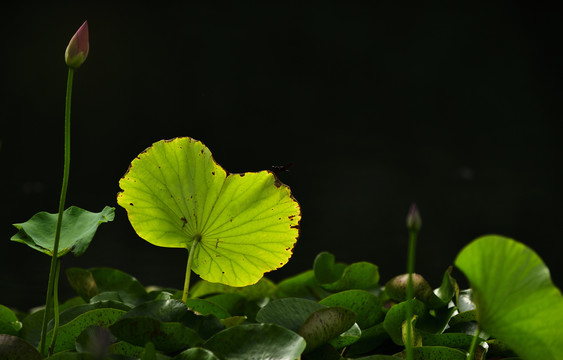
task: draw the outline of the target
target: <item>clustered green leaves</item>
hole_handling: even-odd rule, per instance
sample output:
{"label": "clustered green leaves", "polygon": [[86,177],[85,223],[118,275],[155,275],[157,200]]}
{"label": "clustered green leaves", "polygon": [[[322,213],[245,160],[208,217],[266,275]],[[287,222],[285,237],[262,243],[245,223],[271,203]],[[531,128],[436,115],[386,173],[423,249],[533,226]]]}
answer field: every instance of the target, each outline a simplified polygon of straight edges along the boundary
{"label": "clustered green leaves", "polygon": [[[563,319],[561,292],[550,282],[548,270],[536,254],[521,243],[499,236],[488,236],[476,240],[460,252],[455,264],[467,274],[473,289],[460,290],[450,268],[445,271],[441,285],[435,289],[419,274],[413,276],[415,299],[406,300],[406,275],[399,275],[380,285],[378,267],[370,262],[338,263],[332,254],[323,252],[316,257],[312,269],[277,283],[264,277],[253,286],[235,287],[201,280],[193,286],[190,299],[184,303],[180,300],[183,292],[177,289],[146,288],[133,277],[118,270],[106,268],[83,269],[73,268],[66,270],[67,279],[78,295],[61,305],[59,336],[51,359],[286,359],[369,360],[405,358],[406,325],[405,317],[408,305],[412,305],[414,334],[412,341],[415,359],[465,359],[478,327],[480,331],[475,359],[510,358],[535,359],[539,353],[542,359],[557,359],[563,340],[558,325]],[[0,351],[26,351],[26,359],[40,359],[36,349],[43,310],[26,315],[0,306]],[[502,250],[503,258],[490,255]]]}

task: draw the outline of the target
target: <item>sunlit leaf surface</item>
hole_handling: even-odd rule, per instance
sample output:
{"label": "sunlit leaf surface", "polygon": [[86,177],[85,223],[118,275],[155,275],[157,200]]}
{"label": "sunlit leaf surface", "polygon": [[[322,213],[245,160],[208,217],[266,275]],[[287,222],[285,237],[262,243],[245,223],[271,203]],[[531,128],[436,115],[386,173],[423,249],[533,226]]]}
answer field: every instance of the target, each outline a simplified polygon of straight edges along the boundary
{"label": "sunlit leaf surface", "polygon": [[549,271],[539,256],[524,244],[504,237],[491,235],[479,238],[468,245],[459,254],[454,264],[465,273],[473,290],[473,300],[476,305],[477,319],[481,328],[492,336],[502,341],[518,354],[523,359],[537,359],[549,360],[561,359],[563,344],[563,298],[559,289],[552,284]]}
{"label": "sunlit leaf surface", "polygon": [[299,233],[300,209],[287,186],[280,182],[273,173],[269,171],[229,174],[214,161],[208,148],[198,141],[185,137],[156,143],[133,160],[129,169],[120,182],[121,192],[118,196],[118,203],[127,210],[130,222],[139,236],[151,243],[158,246],[190,249],[194,239],[201,239],[195,250],[192,269],[205,280],[236,286],[243,286],[255,283],[267,272],[279,268],[288,262]]}

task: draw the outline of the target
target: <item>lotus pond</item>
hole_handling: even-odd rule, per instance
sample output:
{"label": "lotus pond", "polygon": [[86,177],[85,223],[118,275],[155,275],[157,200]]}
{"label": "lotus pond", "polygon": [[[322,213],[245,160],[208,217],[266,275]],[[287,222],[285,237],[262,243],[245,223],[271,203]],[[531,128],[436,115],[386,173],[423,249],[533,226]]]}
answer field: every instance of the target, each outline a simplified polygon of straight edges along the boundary
{"label": "lotus pond", "polygon": [[[88,26],[85,22],[69,43],[65,57],[69,69],[65,113],[65,165],[58,213],[39,212],[24,222],[14,224],[16,234],[10,239],[51,257],[45,305],[26,312],[7,304],[0,305],[0,359],[245,359],[365,360],[406,359],[560,359],[563,346],[563,299],[540,256],[524,244],[500,235],[485,235],[464,246],[452,262],[471,285],[464,290],[452,276],[453,266],[444,270],[441,284],[431,284],[415,270],[415,252],[422,221],[416,204],[406,213],[407,271],[382,283],[377,264],[361,260],[349,264],[320,249],[309,270],[274,283],[263,275],[285,265],[290,259],[300,233],[301,207],[289,189],[272,170],[230,174],[215,161],[208,147],[189,136],[157,141],[132,160],[120,181],[116,203],[126,210],[133,232],[154,246],[187,250],[184,288],[145,287],[134,276],[113,268],[70,268],[61,275],[60,263],[69,252],[78,257],[86,251],[100,225],[113,221],[115,208],[110,205],[95,213],[75,206],[65,207],[70,163],[70,106],[74,73],[85,61],[89,52]],[[77,296],[60,301],[58,292],[60,278],[71,285]],[[201,278],[191,285],[192,271]]]}

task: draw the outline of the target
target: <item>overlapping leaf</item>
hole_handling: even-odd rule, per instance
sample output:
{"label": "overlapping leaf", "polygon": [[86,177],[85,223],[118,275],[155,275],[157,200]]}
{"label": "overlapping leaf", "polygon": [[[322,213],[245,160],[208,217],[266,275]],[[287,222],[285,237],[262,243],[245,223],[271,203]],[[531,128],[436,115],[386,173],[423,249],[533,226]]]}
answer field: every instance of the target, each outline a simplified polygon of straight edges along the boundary
{"label": "overlapping leaf", "polygon": [[456,266],[462,270],[469,280],[473,291],[473,299],[476,305],[477,319],[482,329],[505,343],[524,359],[533,359],[552,360],[559,359],[563,345],[563,298],[560,290],[553,285],[548,269],[537,254],[522,243],[500,236],[491,235],[476,239],[460,252],[455,262]]}

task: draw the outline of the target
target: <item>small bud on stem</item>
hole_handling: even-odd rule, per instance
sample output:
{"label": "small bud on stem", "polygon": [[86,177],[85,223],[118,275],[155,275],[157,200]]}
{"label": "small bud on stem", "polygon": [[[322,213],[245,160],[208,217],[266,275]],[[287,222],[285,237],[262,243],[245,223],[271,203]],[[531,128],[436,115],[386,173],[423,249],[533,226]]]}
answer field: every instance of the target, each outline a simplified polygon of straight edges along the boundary
{"label": "small bud on stem", "polygon": [[89,43],[88,24],[86,20],[83,24],[74,35],[70,41],[66,49],[65,54],[65,61],[68,67],[75,69],[79,68],[83,64],[87,57],[89,52]]}
{"label": "small bud on stem", "polygon": [[420,230],[422,222],[420,214],[417,207],[415,203],[412,203],[407,216],[406,223],[407,227],[410,231],[414,231],[418,232]]}

